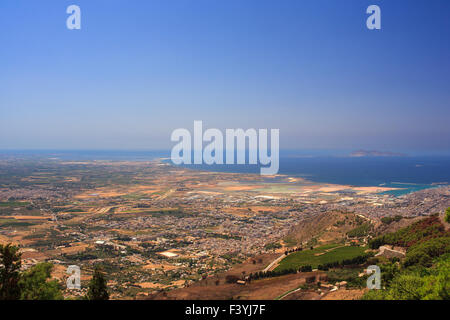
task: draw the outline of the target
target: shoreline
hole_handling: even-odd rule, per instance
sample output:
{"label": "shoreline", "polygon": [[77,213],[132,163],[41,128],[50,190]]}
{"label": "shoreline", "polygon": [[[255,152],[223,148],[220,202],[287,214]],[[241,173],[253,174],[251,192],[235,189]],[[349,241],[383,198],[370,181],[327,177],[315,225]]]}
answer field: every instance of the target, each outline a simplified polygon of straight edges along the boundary
{"label": "shoreline", "polygon": [[[261,176],[257,173],[248,172],[228,171],[209,170],[204,168],[190,168],[187,166],[178,166],[165,161],[170,160],[166,158],[159,158],[158,161],[174,168],[180,168],[191,171],[197,171],[202,173],[219,174],[232,174],[253,175],[259,177],[264,180],[270,179],[283,178],[288,181],[264,181],[263,183],[275,184],[296,183],[302,183],[318,187],[318,192],[330,193],[347,191],[351,190],[361,194],[391,195],[397,197],[428,189],[432,189],[450,185],[447,183],[438,183],[434,182],[430,184],[426,184],[405,182],[397,182],[383,183],[383,187],[378,184],[368,185],[361,185],[341,184],[314,180],[299,176],[286,174],[279,174],[268,176]],[[395,185],[410,186],[410,188],[400,187],[389,187],[385,185]]]}

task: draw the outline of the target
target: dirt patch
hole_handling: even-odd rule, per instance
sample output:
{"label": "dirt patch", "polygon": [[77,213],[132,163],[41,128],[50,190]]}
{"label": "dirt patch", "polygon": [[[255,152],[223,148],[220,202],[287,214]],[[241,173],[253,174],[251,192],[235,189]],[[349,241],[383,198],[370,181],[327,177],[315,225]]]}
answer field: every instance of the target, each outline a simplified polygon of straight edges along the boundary
{"label": "dirt patch", "polygon": [[191,285],[185,288],[176,289],[168,292],[160,293],[156,293],[148,298],[158,300],[183,300],[187,299],[198,300],[227,300],[231,299],[238,300],[273,300],[291,290],[295,290],[301,285],[305,283],[307,277],[322,274],[317,272],[310,273],[301,273],[285,275],[283,276],[252,281],[244,285],[223,282],[223,279],[210,278]]}
{"label": "dirt patch", "polygon": [[78,253],[86,250],[89,246],[88,244],[78,244],[70,247],[61,248],[60,250],[62,253],[71,254]]}
{"label": "dirt patch", "polygon": [[321,295],[317,292],[313,291],[309,291],[299,290],[300,291],[293,292],[282,298],[284,299],[281,300],[319,300],[321,299]]}
{"label": "dirt patch", "polygon": [[321,300],[359,300],[364,294],[367,290],[368,289],[347,289],[349,290],[344,289],[340,289],[333,292],[330,292],[323,296]]}
{"label": "dirt patch", "polygon": [[161,288],[166,287],[166,286],[159,284],[151,282],[141,282],[136,284],[142,288],[149,289],[157,289]]}
{"label": "dirt patch", "polygon": [[163,269],[167,271],[174,270],[178,268],[178,267],[172,265],[166,264],[156,264],[151,263],[144,265],[142,268],[145,270],[150,270]]}
{"label": "dirt patch", "polygon": [[25,220],[47,220],[53,218],[49,216],[32,216],[20,215],[16,215],[14,216],[2,216],[2,218],[8,219]]}

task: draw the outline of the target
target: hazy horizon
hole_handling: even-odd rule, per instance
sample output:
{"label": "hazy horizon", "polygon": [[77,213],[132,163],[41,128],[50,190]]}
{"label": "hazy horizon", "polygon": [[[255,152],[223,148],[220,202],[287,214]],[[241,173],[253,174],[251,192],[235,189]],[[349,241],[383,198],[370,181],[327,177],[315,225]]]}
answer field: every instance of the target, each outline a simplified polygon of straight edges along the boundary
{"label": "hazy horizon", "polygon": [[[284,148],[279,150],[281,157],[318,157],[322,156],[327,157],[361,157],[350,155],[354,152],[361,151],[369,152],[394,153],[391,155],[382,155],[378,156],[370,155],[364,157],[425,157],[431,156],[438,157],[450,157],[450,150],[432,151],[401,150],[369,149],[330,149],[325,149],[315,148],[305,149],[292,149]],[[31,148],[25,149],[9,148],[0,148],[0,154],[6,154],[31,153],[41,154],[58,153],[116,153],[120,154],[133,153],[166,153],[170,158],[171,148],[163,149],[103,149],[99,148],[85,149],[66,149],[62,148],[58,149],[35,149]],[[247,148],[245,152],[249,152]]]}

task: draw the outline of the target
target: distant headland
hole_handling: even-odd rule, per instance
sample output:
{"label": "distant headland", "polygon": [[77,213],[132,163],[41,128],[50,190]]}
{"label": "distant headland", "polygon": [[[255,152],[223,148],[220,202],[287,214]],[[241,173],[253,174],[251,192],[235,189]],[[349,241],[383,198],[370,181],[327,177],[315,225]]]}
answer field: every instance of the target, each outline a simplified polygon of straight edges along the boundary
{"label": "distant headland", "polygon": [[351,153],[350,154],[351,157],[390,157],[388,156],[396,157],[400,157],[407,156],[406,154],[402,153],[397,153],[386,151],[366,150],[358,150]]}

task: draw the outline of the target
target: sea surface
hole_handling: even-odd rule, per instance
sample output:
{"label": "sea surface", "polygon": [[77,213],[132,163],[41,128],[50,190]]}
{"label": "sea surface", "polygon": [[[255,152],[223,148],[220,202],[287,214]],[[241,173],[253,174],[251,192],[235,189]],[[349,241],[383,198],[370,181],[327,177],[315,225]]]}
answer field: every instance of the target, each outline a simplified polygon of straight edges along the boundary
{"label": "sea surface", "polygon": [[[353,157],[341,155],[335,156],[328,156],[323,154],[315,155],[308,155],[304,153],[297,153],[288,152],[280,154],[279,174],[304,178],[314,182],[356,186],[378,186],[400,188],[399,190],[385,192],[397,196],[428,188],[436,187],[450,183],[450,156],[423,156],[383,157]],[[170,151],[47,151],[0,151],[0,158],[13,155],[17,157],[30,158],[72,160],[76,161],[89,160],[134,161],[148,161],[160,158],[170,158]],[[185,165],[186,168],[219,172],[252,173],[259,173],[261,168],[257,165]],[[170,164],[170,160],[165,160]]]}
{"label": "sea surface", "polygon": [[[304,178],[315,182],[366,187],[373,186],[391,187],[400,189],[384,192],[388,194],[398,196],[420,190],[450,184],[450,156],[378,157],[319,156],[280,156],[279,174]],[[259,166],[241,165],[188,165],[187,168],[224,172],[260,173]]]}

